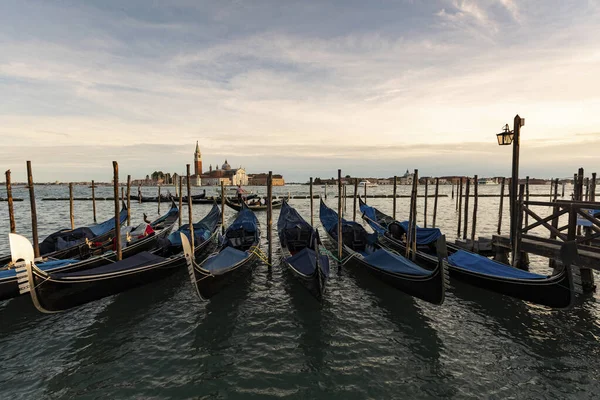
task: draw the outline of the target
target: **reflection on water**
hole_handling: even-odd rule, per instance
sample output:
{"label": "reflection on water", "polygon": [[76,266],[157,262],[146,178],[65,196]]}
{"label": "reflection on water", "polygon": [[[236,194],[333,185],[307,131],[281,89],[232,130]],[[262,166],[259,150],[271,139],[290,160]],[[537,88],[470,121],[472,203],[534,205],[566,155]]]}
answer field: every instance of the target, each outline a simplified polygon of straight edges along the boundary
{"label": "reflection on water", "polygon": [[[356,274],[344,267],[340,274],[334,264],[323,303],[316,301],[305,289],[275,263],[271,271],[262,263],[248,279],[236,283],[207,303],[197,300],[185,271],[156,283],[79,307],[62,314],[46,315],[34,311],[28,296],[0,303],[0,398],[222,398],[258,396],[287,396],[295,398],[491,398],[589,397],[600,390],[595,377],[600,369],[600,334],[598,294],[566,312],[551,312],[519,301],[452,281],[443,307],[436,307],[407,296],[367,275]],[[68,225],[68,202],[39,202],[40,237]],[[479,199],[478,233],[488,236],[496,230],[498,198]],[[440,197],[437,222],[450,238],[456,230],[455,200]],[[83,225],[92,219],[90,202],[75,202],[76,225]],[[29,231],[27,201],[16,204],[18,231]],[[141,212],[157,215],[157,204],[132,204],[133,223],[141,222]],[[66,195],[69,189],[58,187],[39,187],[37,197]],[[111,217],[113,210],[111,201],[98,201],[98,221]],[[293,200],[289,202],[309,220],[309,200]],[[369,199],[369,203],[391,213],[391,199]],[[308,193],[308,187],[275,188],[278,194]],[[0,204],[0,226],[8,230],[7,209]],[[194,206],[195,219],[200,219],[211,206]],[[545,261],[534,259],[533,271],[547,272]],[[399,214],[408,209],[408,199],[398,199]],[[76,196],[85,195],[89,189],[76,186]],[[274,257],[277,261],[278,241],[274,231]],[[494,192],[499,187],[480,187],[480,192]],[[100,188],[98,196],[109,195],[111,188]],[[330,187],[328,205],[337,205]],[[264,236],[266,230],[264,213],[259,215]],[[369,188],[369,192],[384,192],[392,188]],[[0,249],[7,246],[6,237],[0,236]],[[15,195],[27,198],[23,189],[17,189]],[[234,217],[232,210],[226,210],[226,221]],[[352,202],[348,202],[347,216],[352,216]],[[440,188],[440,192],[450,194],[450,186]],[[143,188],[147,196],[156,188]]]}

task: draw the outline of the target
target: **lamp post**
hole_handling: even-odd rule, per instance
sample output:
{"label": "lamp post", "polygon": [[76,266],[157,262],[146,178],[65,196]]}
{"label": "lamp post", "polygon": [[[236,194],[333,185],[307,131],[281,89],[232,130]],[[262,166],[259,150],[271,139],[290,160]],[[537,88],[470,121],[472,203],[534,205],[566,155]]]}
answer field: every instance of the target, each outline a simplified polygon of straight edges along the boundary
{"label": "lamp post", "polygon": [[520,129],[525,123],[525,119],[520,117],[518,114],[514,118],[513,132],[507,123],[504,127],[503,132],[496,135],[499,145],[513,145],[512,170],[510,201],[510,237],[511,245],[514,251],[515,245],[516,232],[517,226],[517,214],[518,210],[516,202],[518,197],[519,161]]}

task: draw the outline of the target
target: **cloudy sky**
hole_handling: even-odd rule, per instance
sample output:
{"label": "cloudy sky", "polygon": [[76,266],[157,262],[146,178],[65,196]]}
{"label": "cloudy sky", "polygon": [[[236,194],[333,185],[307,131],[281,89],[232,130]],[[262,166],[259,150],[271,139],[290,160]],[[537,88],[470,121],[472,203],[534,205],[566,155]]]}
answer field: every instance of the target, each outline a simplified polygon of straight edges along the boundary
{"label": "cloudy sky", "polygon": [[196,139],[200,142],[205,167],[228,160],[233,167],[244,166],[249,173],[272,170],[295,182],[312,176],[334,176],[341,167],[344,174],[390,176],[418,167],[421,175],[510,175],[511,148],[496,145],[495,134],[518,113],[527,119],[522,132],[521,175],[567,178],[580,165],[590,171],[600,169],[600,1],[520,0],[225,1],[69,0],[54,1],[2,0],[0,6],[0,169],[11,169],[15,180],[25,179],[25,160],[32,159],[36,181],[111,180],[111,160],[119,161],[122,173],[139,177],[158,169],[178,173],[191,161]]}

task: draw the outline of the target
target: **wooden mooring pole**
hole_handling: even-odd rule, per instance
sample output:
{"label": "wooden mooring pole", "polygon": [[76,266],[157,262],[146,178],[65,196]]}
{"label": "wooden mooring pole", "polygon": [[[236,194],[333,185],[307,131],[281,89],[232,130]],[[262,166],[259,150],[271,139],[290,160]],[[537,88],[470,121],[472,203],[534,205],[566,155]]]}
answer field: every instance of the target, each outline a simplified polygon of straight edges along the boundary
{"label": "wooden mooring pole", "polygon": [[32,237],[33,241],[34,253],[35,258],[40,257],[39,242],[38,236],[37,217],[35,197],[34,188],[32,173],[31,161],[27,161],[27,170],[28,182],[30,201],[31,214],[32,224]]}
{"label": "wooden mooring pole", "polygon": [[590,189],[590,202],[595,202],[596,200],[596,194],[595,196],[596,188],[596,178],[597,174],[594,172],[593,174],[592,172],[592,177]]}
{"label": "wooden mooring pole", "polygon": [[11,171],[7,170],[5,173],[6,179],[6,184],[7,198],[9,215],[10,231],[12,233],[16,233],[16,227],[14,215],[14,209],[12,192],[11,177]]}
{"label": "wooden mooring pole", "polygon": [[[525,185],[525,200],[528,201],[529,201],[529,176],[526,176]],[[529,225],[528,224],[528,214],[526,213],[524,217],[525,221],[525,226]],[[550,202],[552,198],[552,186],[550,186]]]}
{"label": "wooden mooring pole", "polygon": [[131,210],[130,212],[131,204],[130,200],[131,190],[131,175],[127,175],[127,189],[126,196],[127,216],[127,225],[130,226],[131,224]]}
{"label": "wooden mooring pole", "polygon": [[477,222],[478,195],[478,175],[474,175],[474,191],[473,212],[472,216],[471,237],[471,250],[474,251],[475,247],[476,226]]}
{"label": "wooden mooring pole", "polygon": [[[195,249],[195,242],[193,220],[192,201],[191,186],[190,164],[186,164],[186,181],[187,185],[188,215],[188,220],[190,235],[191,249],[192,247],[193,257],[195,257],[194,253]],[[159,205],[160,203],[160,185],[159,187]]]}
{"label": "wooden mooring pole", "polygon": [[367,186],[368,186],[366,182],[366,181],[365,179],[364,186],[364,199],[366,205],[367,203]]}
{"label": "wooden mooring pole", "polygon": [[560,179],[556,178],[553,183],[554,183],[554,192],[553,201],[555,202],[557,201],[558,191],[558,186],[559,180]]}
{"label": "wooden mooring pole", "polygon": [[358,180],[356,177],[354,180],[354,185],[353,212],[353,221],[356,221],[357,207],[358,187]]}
{"label": "wooden mooring pole", "polygon": [[439,178],[436,178],[435,186],[434,203],[433,216],[432,227],[434,228],[436,227],[436,223],[437,209],[438,204],[439,184]]}
{"label": "wooden mooring pole", "polygon": [[311,226],[314,226],[314,209],[313,190],[313,179],[314,178],[310,177],[309,182],[310,188],[309,186],[310,204],[310,222]]}
{"label": "wooden mooring pole", "polygon": [[180,228],[182,225],[182,215],[183,209],[182,211],[183,201],[182,199],[183,195],[183,185],[182,187],[183,182],[183,178],[181,175],[178,177],[179,181],[179,216],[178,220],[179,226]]}
{"label": "wooden mooring pole", "polygon": [[470,179],[468,176],[466,179],[465,197],[464,208],[464,219],[463,224],[464,222],[463,231],[463,238],[465,241],[467,237],[468,221],[469,202],[470,188]]}
{"label": "wooden mooring pole", "polygon": [[428,178],[425,178],[424,197],[424,218],[423,227],[426,228],[427,228],[427,217],[428,197]]}
{"label": "wooden mooring pole", "polygon": [[452,179],[451,184],[451,191],[452,189],[451,195],[451,199],[454,199],[454,182]]}
{"label": "wooden mooring pole", "polygon": [[224,181],[221,180],[221,221],[222,233],[226,232],[225,231],[224,217],[225,207],[225,196]]}
{"label": "wooden mooring pole", "polygon": [[413,211],[412,209],[413,217],[413,222],[411,230],[412,244],[411,248],[412,252],[412,260],[415,261],[416,259],[416,250],[417,242],[416,238],[417,228],[417,204],[418,194],[419,176],[418,169],[414,169],[414,194]]}
{"label": "wooden mooring pole", "polygon": [[270,270],[272,261],[272,212],[273,214],[272,207],[272,171],[268,171],[267,192],[267,223],[268,257],[268,266]]}
{"label": "wooden mooring pole", "polygon": [[93,220],[95,224],[97,222],[96,213],[96,209],[95,190],[95,184],[94,180],[91,181],[92,185],[92,194],[93,212]]}
{"label": "wooden mooring pole", "polygon": [[499,236],[501,233],[502,224],[503,208],[503,204],[505,188],[505,184],[506,178],[502,176],[501,183],[500,197],[499,208],[499,212],[498,225],[497,232]]}
{"label": "wooden mooring pole", "polygon": [[338,260],[340,260],[339,266],[341,269],[341,262],[343,255],[343,250],[342,243],[343,245],[342,228],[342,218],[341,214],[342,210],[342,205],[341,200],[342,202],[341,193],[342,195],[341,186],[341,169],[338,169],[338,216],[337,237],[338,241],[337,252]]}
{"label": "wooden mooring pole", "polygon": [[73,195],[73,182],[69,183],[69,192],[70,218],[71,230],[75,230],[74,215]]}
{"label": "wooden mooring pole", "polygon": [[117,261],[122,260],[121,236],[120,229],[121,231],[120,222],[120,213],[119,190],[119,172],[118,165],[117,161],[113,161],[113,182],[115,217],[115,245],[116,257]]}
{"label": "wooden mooring pole", "polygon": [[[161,196],[161,186],[162,185],[158,184],[158,214],[160,214]],[[193,242],[192,240],[192,244],[193,246]],[[194,248],[192,245],[192,249]],[[189,187],[189,184],[188,185]]]}
{"label": "wooden mooring pole", "polygon": [[393,189],[393,220],[396,220],[397,200],[397,176],[394,176]]}
{"label": "wooden mooring pole", "polygon": [[460,181],[460,186],[457,193],[457,206],[458,216],[457,233],[457,237],[459,240],[461,236],[461,232],[462,210],[462,195],[463,183],[463,179],[461,176]]}

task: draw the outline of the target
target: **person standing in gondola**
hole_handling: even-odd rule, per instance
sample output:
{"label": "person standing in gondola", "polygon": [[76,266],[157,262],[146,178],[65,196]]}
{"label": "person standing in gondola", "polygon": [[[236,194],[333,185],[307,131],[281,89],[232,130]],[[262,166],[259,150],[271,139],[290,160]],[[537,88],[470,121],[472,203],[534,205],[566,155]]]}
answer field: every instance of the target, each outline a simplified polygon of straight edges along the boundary
{"label": "person standing in gondola", "polygon": [[243,200],[243,194],[247,192],[238,184],[236,191],[237,191],[237,196],[239,204],[242,204]]}

